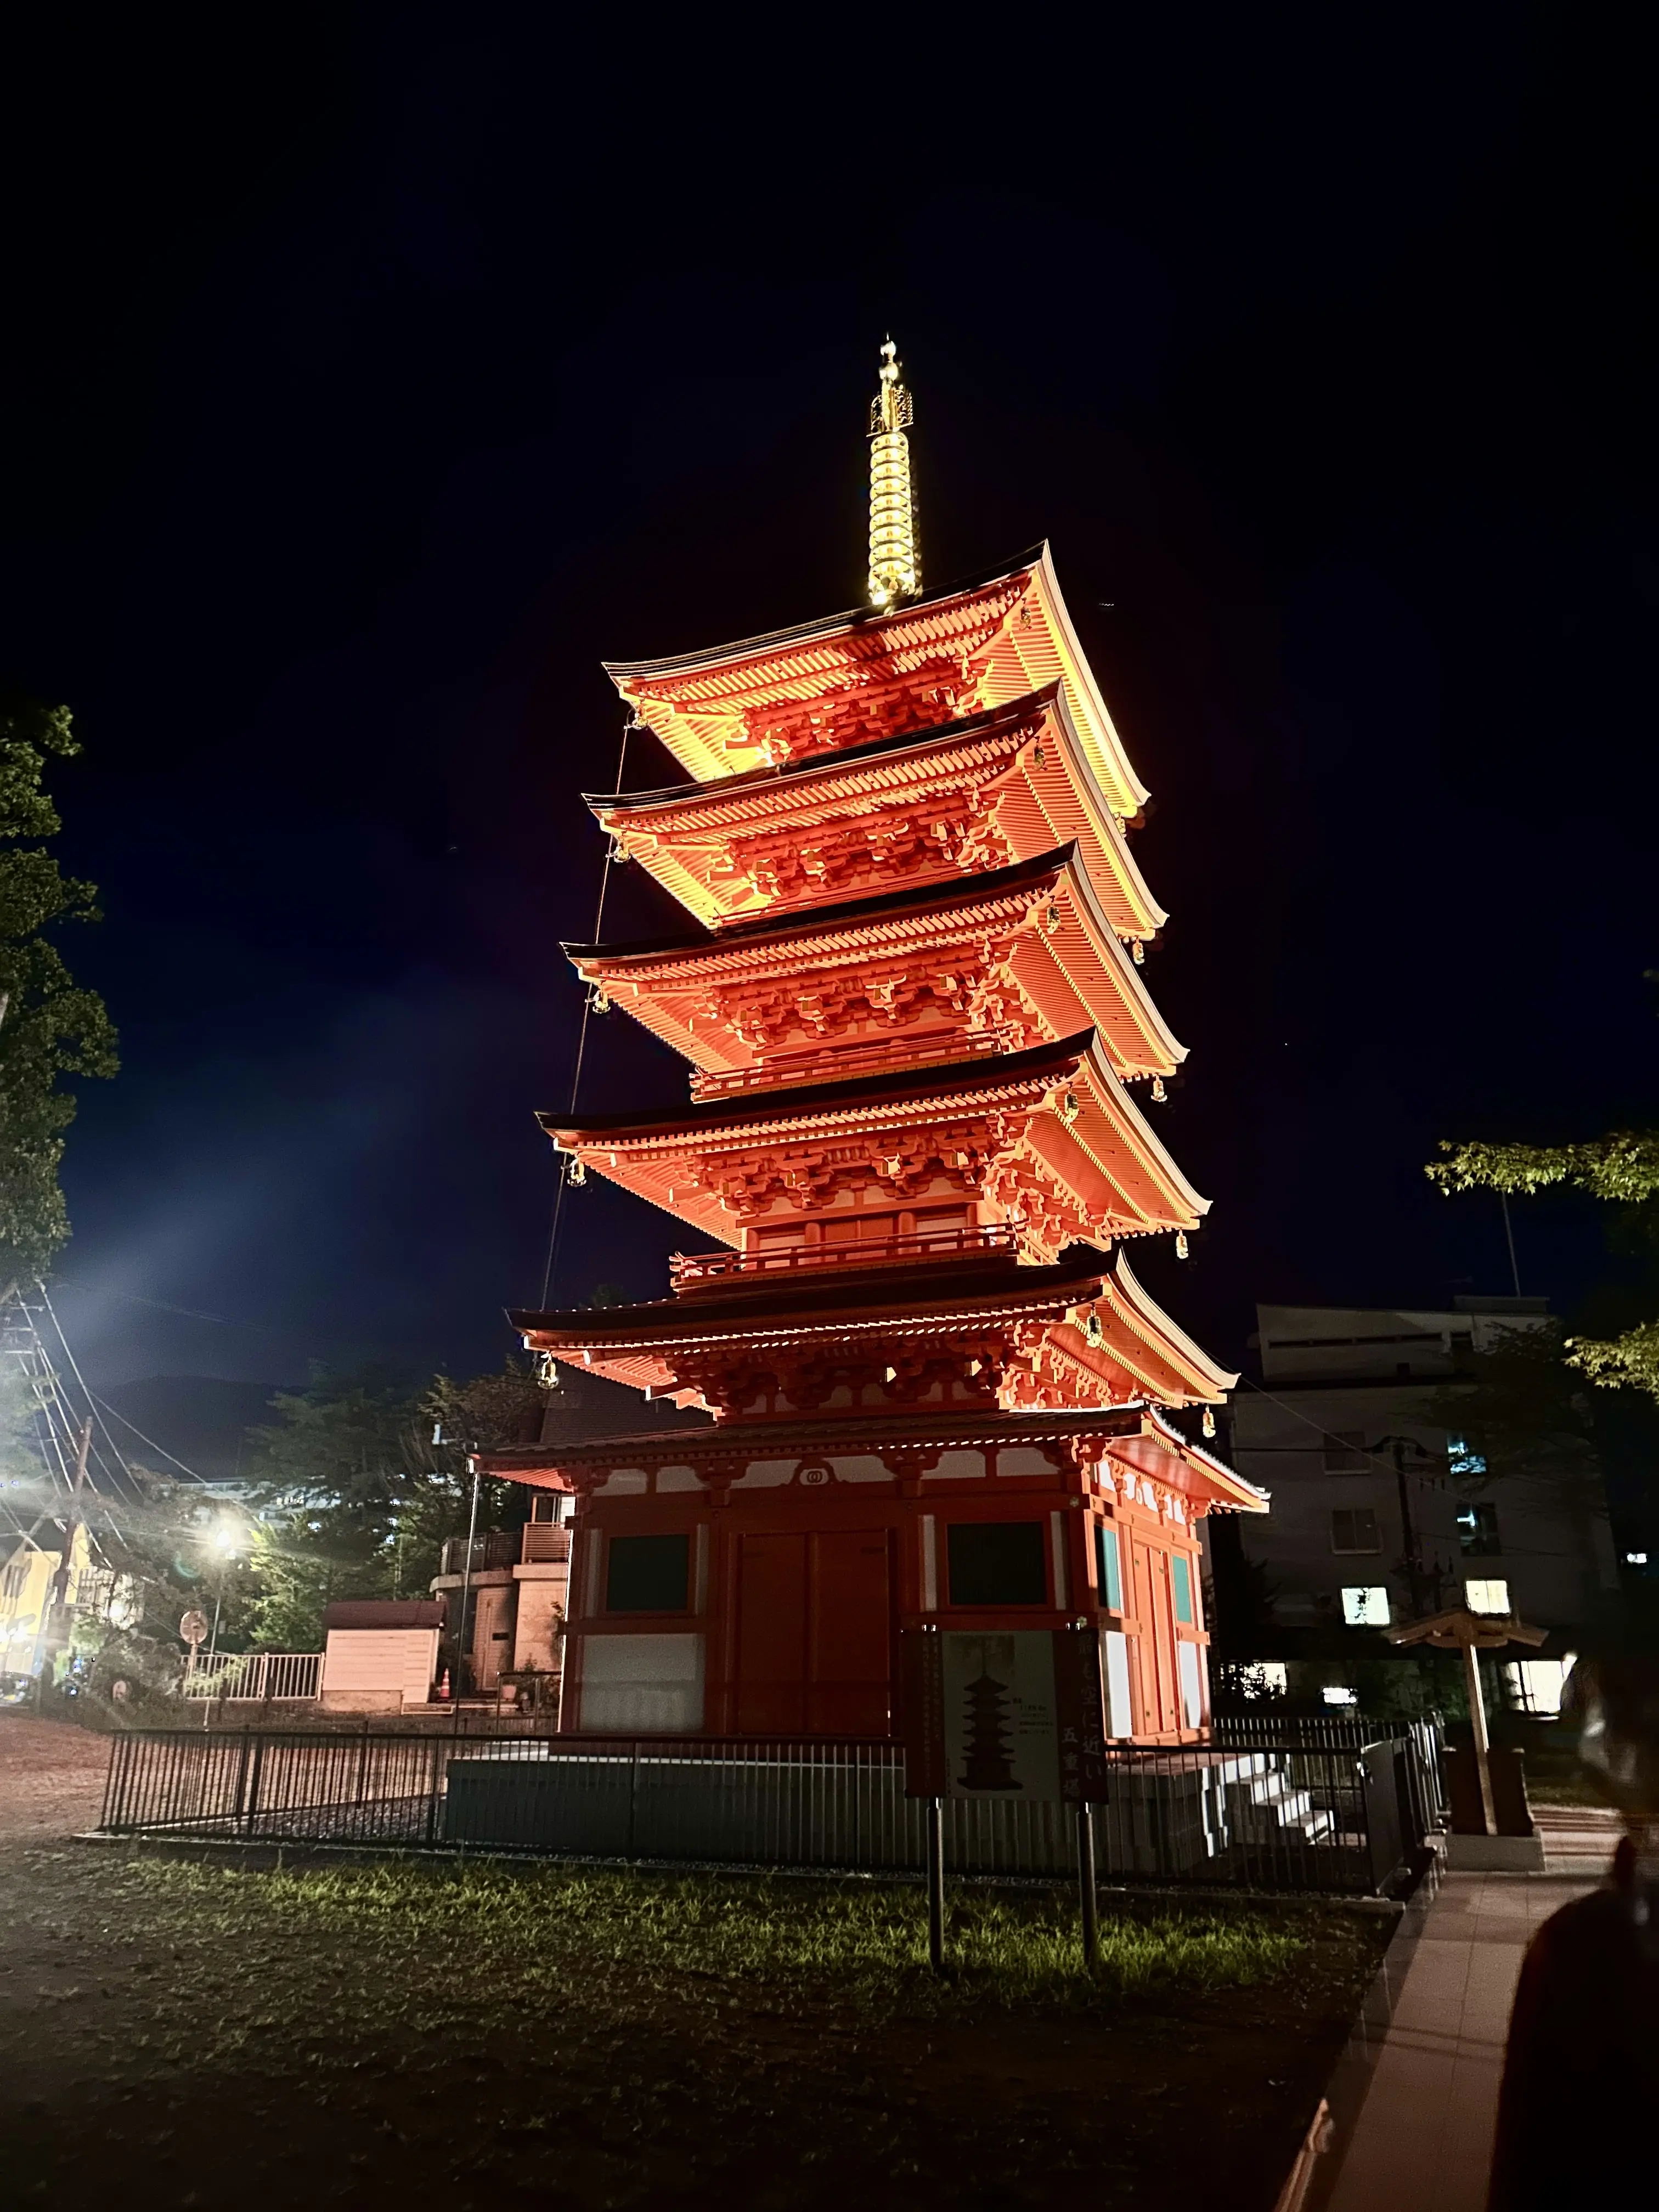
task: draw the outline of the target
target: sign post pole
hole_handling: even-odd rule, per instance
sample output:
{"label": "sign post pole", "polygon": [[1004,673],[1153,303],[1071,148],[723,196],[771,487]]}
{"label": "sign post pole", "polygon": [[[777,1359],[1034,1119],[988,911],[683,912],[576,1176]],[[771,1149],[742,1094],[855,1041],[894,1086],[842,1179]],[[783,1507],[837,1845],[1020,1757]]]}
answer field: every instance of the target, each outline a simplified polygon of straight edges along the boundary
{"label": "sign post pole", "polygon": [[1091,1806],[1085,1802],[1076,1806],[1079,1869],[1083,1946],[1085,1969],[1092,1973],[1097,1965],[1099,1948],[1098,1907],[1094,1833]]}
{"label": "sign post pole", "polygon": [[926,1817],[927,1848],[928,1925],[930,1965],[935,1975],[944,1972],[945,1891],[944,1881],[943,1798],[935,1795],[927,1801]]}

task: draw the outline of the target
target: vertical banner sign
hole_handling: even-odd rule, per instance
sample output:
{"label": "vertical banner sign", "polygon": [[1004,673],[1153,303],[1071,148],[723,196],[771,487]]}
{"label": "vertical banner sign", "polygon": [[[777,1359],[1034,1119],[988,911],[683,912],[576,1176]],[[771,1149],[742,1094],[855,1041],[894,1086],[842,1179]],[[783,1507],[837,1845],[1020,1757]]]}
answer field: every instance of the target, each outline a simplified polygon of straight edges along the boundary
{"label": "vertical banner sign", "polygon": [[1071,1630],[988,1632],[906,1631],[900,1638],[907,1796],[1085,1803],[1105,1799],[1107,1769],[1099,1641],[1095,1631]]}
{"label": "vertical banner sign", "polygon": [[905,1790],[908,1796],[931,1798],[946,1795],[941,1637],[936,1630],[901,1631],[900,1640],[901,1714],[905,1752]]}
{"label": "vertical banner sign", "polygon": [[1023,1630],[995,1632],[943,1632],[941,1664],[947,1795],[958,1798],[1052,1801],[1061,1796],[1053,1638],[1051,1632]]}
{"label": "vertical banner sign", "polygon": [[1107,1795],[1107,1765],[1099,1639],[1094,1629],[1070,1629],[1053,1632],[1053,1656],[1058,1719],[1060,1790],[1065,1801],[1074,1803],[1103,1802]]}

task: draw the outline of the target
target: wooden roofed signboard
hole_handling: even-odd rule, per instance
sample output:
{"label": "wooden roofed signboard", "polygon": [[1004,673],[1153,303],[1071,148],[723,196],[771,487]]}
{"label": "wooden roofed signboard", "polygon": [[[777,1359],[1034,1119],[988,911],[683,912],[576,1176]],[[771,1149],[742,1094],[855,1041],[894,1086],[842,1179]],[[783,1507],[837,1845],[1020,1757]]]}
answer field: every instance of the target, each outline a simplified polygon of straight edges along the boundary
{"label": "wooden roofed signboard", "polygon": [[1170,1421],[1168,1408],[1200,1423],[1233,1381],[1144,1290],[1121,1249],[1131,1239],[1165,1239],[1179,1258],[1207,1212],[1156,1127],[1167,1083],[1186,1059],[1145,983],[1146,952],[1167,921],[1128,845],[1146,798],[1072,626],[1046,547],[939,591],[923,588],[907,452],[915,415],[890,343],[872,422],[869,606],[702,651],[608,665],[621,696],[690,781],[589,800],[619,855],[639,862],[687,911],[687,928],[641,941],[567,946],[595,1012],[641,1021],[687,1062],[687,1095],[600,1115],[574,1104],[540,1115],[574,1185],[599,1176],[675,1215],[714,1248],[678,1255],[667,1296],[627,1308],[516,1311],[512,1319],[552,1379],[571,1367],[714,1416],[708,1427],[584,1437],[479,1455],[493,1472],[574,1491],[565,1727],[902,1736],[932,1771],[899,1656],[931,1638],[947,1790],[978,1789],[1001,1759],[1021,1790],[1086,1799],[1103,1741],[1193,1742],[1206,1726],[1207,1662],[1196,1532],[1206,1512],[1263,1510],[1267,1501]]}

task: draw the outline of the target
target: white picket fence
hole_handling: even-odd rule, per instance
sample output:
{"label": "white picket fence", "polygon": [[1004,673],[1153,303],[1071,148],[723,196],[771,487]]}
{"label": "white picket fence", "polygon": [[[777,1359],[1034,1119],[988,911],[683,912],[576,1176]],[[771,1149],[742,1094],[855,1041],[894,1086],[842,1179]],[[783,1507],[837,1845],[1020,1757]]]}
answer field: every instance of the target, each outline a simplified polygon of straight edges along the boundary
{"label": "white picket fence", "polygon": [[323,1656],[321,1652],[194,1653],[187,1662],[182,1691],[187,1698],[235,1700],[301,1700],[316,1698],[319,1692]]}

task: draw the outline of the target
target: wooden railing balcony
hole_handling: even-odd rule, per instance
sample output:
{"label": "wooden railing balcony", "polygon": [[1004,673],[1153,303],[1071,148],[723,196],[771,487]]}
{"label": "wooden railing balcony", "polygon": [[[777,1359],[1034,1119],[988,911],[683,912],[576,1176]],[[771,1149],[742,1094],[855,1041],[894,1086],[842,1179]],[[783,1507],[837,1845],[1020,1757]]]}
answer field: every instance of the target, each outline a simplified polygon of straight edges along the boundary
{"label": "wooden railing balcony", "polygon": [[511,1567],[519,1563],[520,1556],[520,1533],[518,1528],[483,1533],[472,1538],[470,1564],[468,1559],[468,1539],[463,1536],[446,1540],[441,1551],[440,1576],[452,1577]]}
{"label": "wooden railing balcony", "polygon": [[902,1028],[881,1037],[830,1042],[817,1050],[772,1056],[759,1064],[732,1070],[694,1070],[690,1081],[694,1103],[769,1088],[781,1089],[877,1074],[887,1071],[958,1061],[1018,1049],[1019,1041],[1005,1029],[932,1030],[918,1036]]}
{"label": "wooden railing balcony", "polygon": [[568,1527],[554,1523],[532,1522],[525,1525],[522,1534],[521,1564],[545,1564],[567,1562],[570,1554],[571,1532]]}
{"label": "wooden railing balcony", "polygon": [[725,1280],[763,1276],[786,1276],[818,1268],[841,1268],[933,1260],[957,1255],[969,1257],[1018,1252],[1024,1223],[1010,1222],[864,1240],[793,1244],[770,1249],[728,1250],[672,1255],[670,1262],[672,1287],[677,1294]]}

